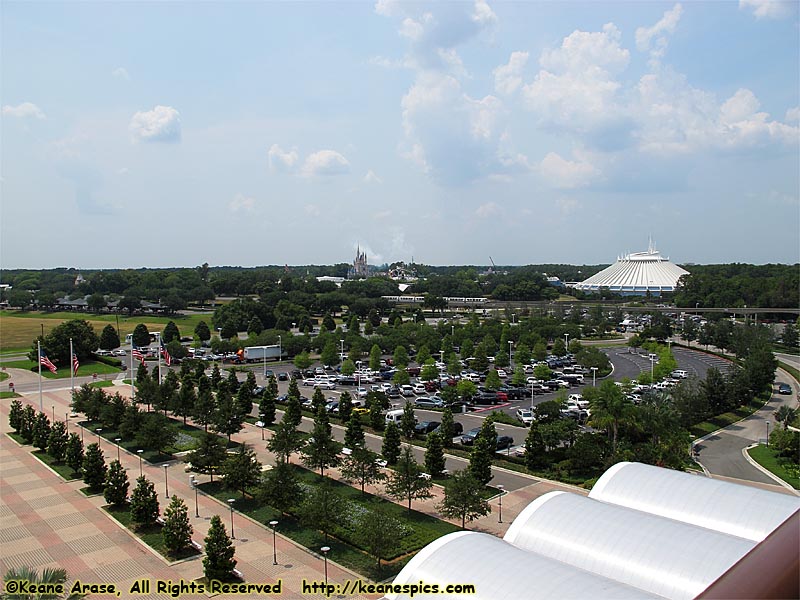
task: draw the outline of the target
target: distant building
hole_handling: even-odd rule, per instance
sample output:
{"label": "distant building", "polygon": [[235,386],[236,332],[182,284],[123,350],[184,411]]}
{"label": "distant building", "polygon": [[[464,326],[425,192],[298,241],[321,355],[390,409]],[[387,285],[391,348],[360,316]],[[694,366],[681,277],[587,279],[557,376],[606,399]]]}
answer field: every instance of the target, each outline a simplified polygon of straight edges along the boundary
{"label": "distant building", "polygon": [[356,255],[351,268],[348,272],[348,279],[356,279],[367,278],[369,275],[369,267],[367,261],[367,253],[360,251],[360,245],[357,249]]}
{"label": "distant building", "polygon": [[605,290],[625,296],[659,296],[665,292],[674,292],[680,277],[689,274],[689,272],[669,261],[668,257],[662,257],[651,241],[648,251],[628,254],[618,258],[614,264],[594,275],[582,282],[574,284],[573,288],[586,292],[599,292]]}
{"label": "distant building", "polygon": [[326,276],[319,276],[315,279],[320,282],[331,282],[337,285],[337,287],[341,287],[342,283],[346,280],[342,277]]}
{"label": "distant building", "polygon": [[81,274],[79,273],[76,278],[74,282],[74,286],[78,287],[77,286],[85,282],[85,280]]}

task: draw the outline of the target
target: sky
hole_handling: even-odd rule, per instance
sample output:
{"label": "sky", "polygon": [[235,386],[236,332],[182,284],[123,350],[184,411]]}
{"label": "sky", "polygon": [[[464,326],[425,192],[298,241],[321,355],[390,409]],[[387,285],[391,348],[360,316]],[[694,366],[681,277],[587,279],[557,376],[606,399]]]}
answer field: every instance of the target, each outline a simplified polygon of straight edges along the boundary
{"label": "sky", "polygon": [[0,149],[0,268],[107,268],[330,264],[352,261],[358,246],[367,252],[370,265],[410,260],[431,265],[488,264],[609,263],[625,253],[647,250],[649,239],[676,263],[800,263],[800,28],[797,2],[757,0],[693,2],[397,2],[4,2],[0,5],[2,137]]}

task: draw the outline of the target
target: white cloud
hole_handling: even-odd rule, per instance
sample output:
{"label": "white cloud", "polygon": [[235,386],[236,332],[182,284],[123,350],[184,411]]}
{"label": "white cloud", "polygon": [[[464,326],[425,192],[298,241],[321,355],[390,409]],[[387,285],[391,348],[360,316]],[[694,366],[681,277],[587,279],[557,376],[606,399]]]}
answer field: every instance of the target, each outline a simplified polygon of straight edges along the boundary
{"label": "white cloud", "polygon": [[314,217],[319,217],[321,213],[319,206],[314,204],[308,204],[303,207],[304,214]]}
{"label": "white cloud", "polygon": [[636,29],[635,36],[637,49],[643,52],[649,51],[652,59],[656,60],[664,56],[668,42],[668,34],[673,34],[682,14],[682,5],[678,3],[674,5],[672,9],[664,12],[663,16],[656,24],[651,27],[640,27]]}
{"label": "white cloud", "polygon": [[399,31],[400,35],[414,41],[416,41],[420,39],[424,33],[424,29],[423,24],[407,16],[402,22]]}
{"label": "white cloud", "polygon": [[538,166],[538,171],[550,185],[557,188],[572,189],[584,187],[597,180],[600,175],[600,171],[587,161],[568,161],[555,152],[549,152]]}
{"label": "white cloud", "polygon": [[495,79],[494,87],[496,92],[506,95],[514,93],[523,83],[522,73],[527,63],[529,56],[527,52],[516,51],[511,54],[508,64],[497,66],[493,71]]}
{"label": "white cloud", "polygon": [[291,172],[294,168],[298,161],[298,154],[295,148],[290,151],[284,151],[277,144],[273,144],[268,151],[268,160],[270,171]]}
{"label": "white cloud", "polygon": [[394,212],[390,209],[379,211],[372,215],[373,220],[380,221],[387,220],[391,218]]}
{"label": "white cloud", "polygon": [[340,175],[348,173],[350,169],[350,164],[346,158],[338,152],[331,150],[321,150],[309,155],[306,159],[302,168],[302,174],[308,177],[317,176],[329,176]]}
{"label": "white cloud", "polygon": [[561,197],[556,200],[556,206],[562,216],[567,216],[573,213],[580,208],[580,204],[575,198],[569,197]]}
{"label": "white cloud", "polygon": [[111,71],[111,75],[116,78],[125,80],[126,81],[130,81],[130,75],[124,67],[118,67]]}
{"label": "white cloud", "polygon": [[481,205],[475,210],[475,216],[481,219],[487,219],[492,217],[497,216],[503,212],[500,206],[494,202],[489,202]]}
{"label": "white cloud", "polygon": [[378,176],[370,169],[363,178],[363,182],[369,184],[381,184],[383,183],[382,179]]}
{"label": "white cloud", "polygon": [[785,121],[789,123],[800,123],[800,107],[795,107],[787,109],[785,116]]}
{"label": "white cloud", "polygon": [[498,20],[496,15],[485,1],[486,0],[475,0],[474,7],[474,11],[471,18],[475,22],[482,26],[487,26],[495,24]]}
{"label": "white cloud", "polygon": [[181,140],[181,123],[178,111],[172,107],[157,105],[153,110],[138,112],[134,114],[129,125],[129,130],[134,141],[157,142],[176,142]]}
{"label": "white cloud", "polygon": [[791,15],[796,4],[790,0],[739,0],[739,9],[750,9],[757,19],[780,19],[785,18]]}
{"label": "white cloud", "polygon": [[528,107],[537,114],[542,125],[585,134],[618,128],[625,119],[617,95],[622,84],[614,77],[628,66],[630,56],[629,51],[620,46],[621,33],[613,23],[604,25],[602,32],[590,32],[576,31],[564,38],[559,48],[543,51],[539,61],[542,68],[533,81],[522,89]]}
{"label": "white cloud", "polygon": [[16,106],[6,105],[2,106],[2,113],[4,116],[16,118],[29,118],[44,119],[47,117],[38,106],[29,102],[24,102]]}
{"label": "white cloud", "polygon": [[230,202],[229,205],[231,212],[252,212],[255,205],[255,198],[245,196],[239,192]]}
{"label": "white cloud", "polygon": [[120,168],[115,172],[119,175],[125,175],[129,173],[129,169],[127,167],[124,167]]}

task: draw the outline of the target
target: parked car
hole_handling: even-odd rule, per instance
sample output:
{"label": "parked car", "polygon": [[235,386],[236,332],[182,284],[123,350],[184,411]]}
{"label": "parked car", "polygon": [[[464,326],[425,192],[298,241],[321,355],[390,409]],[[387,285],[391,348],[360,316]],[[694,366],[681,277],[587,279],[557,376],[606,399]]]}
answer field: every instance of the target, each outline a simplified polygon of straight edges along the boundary
{"label": "parked car", "polygon": [[497,450],[503,450],[512,447],[514,444],[513,438],[509,436],[498,436],[497,441]]}
{"label": "parked car", "polygon": [[410,385],[401,385],[400,388],[400,393],[403,395],[401,396],[410,397],[414,395],[414,388]]}
{"label": "parked car", "polygon": [[476,437],[477,437],[481,430],[479,426],[478,428],[474,428],[465,433],[461,437],[461,445],[473,445]]}
{"label": "parked car", "polygon": [[[453,431],[454,437],[457,436],[461,436],[463,432],[463,426],[459,421],[458,423],[457,421],[453,423]],[[438,426],[434,431],[440,432],[441,430],[441,426]]]}
{"label": "parked car", "polygon": [[442,400],[438,398],[428,397],[417,397],[414,401],[414,406],[421,408],[443,408],[444,404]]}
{"label": "parked car", "polygon": [[434,431],[442,424],[438,421],[422,421],[415,426],[415,435],[425,436],[429,433]]}
{"label": "parked car", "polygon": [[279,372],[277,376],[278,381],[288,381],[289,379],[289,374],[286,372]]}
{"label": "parked car", "polygon": [[533,413],[530,409],[525,409],[521,408],[516,410],[516,418],[520,420],[523,424],[527,426],[531,424],[534,420]]}

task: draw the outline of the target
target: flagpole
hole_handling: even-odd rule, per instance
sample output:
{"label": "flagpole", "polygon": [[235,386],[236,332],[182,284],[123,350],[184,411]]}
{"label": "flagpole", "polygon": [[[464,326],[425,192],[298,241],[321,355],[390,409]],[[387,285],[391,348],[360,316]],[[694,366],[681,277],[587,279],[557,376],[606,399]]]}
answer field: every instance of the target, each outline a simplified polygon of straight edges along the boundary
{"label": "flagpole", "polygon": [[37,359],[38,365],[39,385],[38,389],[39,393],[40,409],[40,413],[43,409],[42,388],[41,356],[41,345],[40,340],[37,340],[37,346],[38,354]]}
{"label": "flagpole", "polygon": [[134,388],[133,365],[133,351],[134,347],[133,340],[131,337],[130,360],[130,368],[129,372],[131,391],[131,404],[134,405]]}
{"label": "flagpole", "polygon": [[71,375],[70,379],[71,387],[71,395],[74,401],[74,372],[75,374],[74,362],[73,339],[70,337],[70,371]]}
{"label": "flagpole", "polygon": [[161,383],[162,376],[161,365],[162,352],[161,347],[161,334],[157,332],[158,346],[157,350],[158,360],[158,376],[159,386]]}

